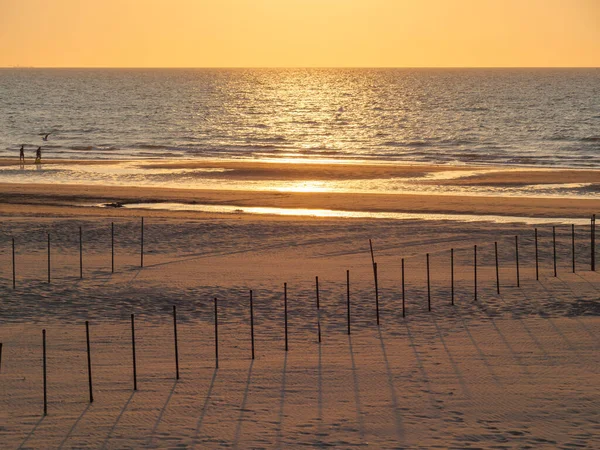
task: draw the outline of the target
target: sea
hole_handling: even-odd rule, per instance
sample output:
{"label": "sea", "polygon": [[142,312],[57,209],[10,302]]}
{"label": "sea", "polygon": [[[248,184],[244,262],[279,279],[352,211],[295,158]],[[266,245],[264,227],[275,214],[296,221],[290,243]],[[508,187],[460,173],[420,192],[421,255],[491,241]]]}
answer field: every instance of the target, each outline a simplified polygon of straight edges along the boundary
{"label": "sea", "polygon": [[[600,69],[33,69],[0,69],[0,156],[16,157],[22,144],[31,155],[40,144],[46,157],[88,159],[270,159],[283,158],[454,164],[483,164],[552,167],[600,167]],[[46,142],[41,138],[51,132]]]}
{"label": "sea", "polygon": [[[349,180],[239,179],[227,168],[157,168],[155,162],[184,160],[347,163],[352,164],[442,164],[449,168],[441,177],[458,177],[470,174],[451,170],[456,166],[502,167],[511,169],[600,168],[600,69],[21,69],[0,69],[0,157],[17,158],[22,144],[28,165],[0,165],[0,183],[47,183],[314,192],[393,193],[545,197],[595,197],[600,195],[600,183],[543,184],[485,185],[462,186],[450,183],[431,183],[431,176],[419,179],[413,177]],[[64,160],[64,164],[30,164],[39,145],[44,159]],[[103,160],[95,165],[69,164],[73,160]]]}

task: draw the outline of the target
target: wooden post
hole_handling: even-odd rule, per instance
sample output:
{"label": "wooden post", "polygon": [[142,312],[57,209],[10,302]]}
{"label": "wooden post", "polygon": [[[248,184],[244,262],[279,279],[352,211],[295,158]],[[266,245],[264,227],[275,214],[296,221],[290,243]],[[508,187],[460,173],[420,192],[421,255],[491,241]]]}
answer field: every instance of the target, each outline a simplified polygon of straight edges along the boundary
{"label": "wooden post", "polygon": [[452,247],[451,252],[451,305],[454,306],[454,250]]}
{"label": "wooden post", "polygon": [[495,257],[496,273],[497,289],[497,293],[500,294],[500,290],[499,273],[498,251],[498,246],[496,241],[495,244]]}
{"label": "wooden post", "polygon": [[374,258],[374,254],[373,250],[372,241],[373,240],[369,239],[370,251],[372,262],[373,267],[375,263]]}
{"label": "wooden post", "polygon": [[516,267],[516,271],[517,287],[520,287],[520,279],[519,260],[519,253],[518,240],[518,236],[515,236],[515,243]]}
{"label": "wooden post", "polygon": [[428,311],[431,311],[431,300],[430,279],[430,270],[429,257],[429,253],[427,253],[426,256],[426,263],[427,279],[427,283],[428,303]]}
{"label": "wooden post", "polygon": [[575,228],[573,223],[572,226],[572,272],[575,273]]}
{"label": "wooden post", "polygon": [[377,267],[378,269],[377,263],[374,263],[373,267],[374,271],[375,287],[376,319],[377,324],[379,327],[380,323],[379,304],[378,282],[378,272]]}
{"label": "wooden post", "polygon": [[536,276],[536,280],[539,280],[539,270],[538,251],[538,235],[537,228],[535,228],[535,258]]}
{"label": "wooden post", "polygon": [[132,351],[133,369],[133,373],[134,391],[137,391],[137,373],[136,360],[135,339],[134,317],[134,315],[132,312],[131,317],[131,329],[132,335],[131,333],[132,341]]}
{"label": "wooden post", "polygon": [[318,343],[322,343],[321,333],[320,312],[320,306],[319,285],[319,281],[318,276],[315,277],[316,283],[316,297],[317,317],[317,321],[318,339]]}
{"label": "wooden post", "polygon": [[287,353],[288,349],[288,327],[287,306],[287,283],[284,283],[284,322],[285,344],[285,350]]}
{"label": "wooden post", "polygon": [[594,271],[596,270],[596,266],[595,249],[596,245],[595,244],[595,235],[596,215],[594,214],[592,215],[591,224],[591,270]]}
{"label": "wooden post", "polygon": [[16,272],[15,253],[15,240],[16,239],[12,238],[12,265],[13,285],[13,289],[16,289]]}
{"label": "wooden post", "polygon": [[141,221],[141,231],[140,250],[140,267],[144,268],[144,219],[142,216]]}
{"label": "wooden post", "polygon": [[250,290],[250,317],[251,339],[251,354],[253,361],[255,358],[255,351],[254,332],[254,328],[253,307],[253,292],[254,291]]}
{"label": "wooden post", "polygon": [[179,363],[178,345],[177,324],[176,305],[173,305],[173,314],[174,336],[174,343],[175,353],[176,375],[176,380],[180,380]]}
{"label": "wooden post", "polygon": [[406,317],[405,310],[405,273],[404,262],[404,258],[402,258],[402,264],[401,269],[402,267],[401,275],[402,273],[402,314],[403,318]]}
{"label": "wooden post", "polygon": [[553,231],[553,244],[554,264],[554,277],[557,277],[557,264],[556,245],[556,237],[555,226],[552,227]]}
{"label": "wooden post", "polygon": [[346,279],[347,283],[346,282],[347,288],[347,334],[350,335],[351,333],[351,320],[350,299],[350,279],[349,270],[347,270],[347,275]]}
{"label": "wooden post", "polygon": [[49,285],[51,282],[51,251],[50,246],[51,248],[50,237],[50,233],[48,233],[47,240],[47,281]]}
{"label": "wooden post", "polygon": [[373,272],[374,278],[375,293],[376,311],[376,318],[378,327],[380,323],[379,314],[379,304],[378,283],[377,264],[374,259],[374,255],[372,241],[373,240],[369,239],[370,251],[371,255]]}
{"label": "wooden post", "polygon": [[111,222],[111,273],[114,273],[114,222]]}
{"label": "wooden post", "polygon": [[218,342],[218,312],[217,299],[215,296],[214,301],[214,328],[215,350],[215,368],[218,369],[219,367],[219,363]]}
{"label": "wooden post", "polygon": [[47,375],[46,352],[46,330],[44,329],[42,330],[43,346],[43,404],[44,402],[43,409],[43,415],[46,416],[47,414]]}
{"label": "wooden post", "polygon": [[89,389],[89,400],[91,404],[94,401],[93,396],[92,377],[91,354],[90,343],[89,322],[85,321],[86,334],[87,352],[88,379]]}
{"label": "wooden post", "polygon": [[477,301],[477,245],[474,245],[474,300]]}
{"label": "wooden post", "polygon": [[83,243],[82,228],[80,225],[79,230],[79,250],[80,270],[80,279],[84,278],[83,277]]}

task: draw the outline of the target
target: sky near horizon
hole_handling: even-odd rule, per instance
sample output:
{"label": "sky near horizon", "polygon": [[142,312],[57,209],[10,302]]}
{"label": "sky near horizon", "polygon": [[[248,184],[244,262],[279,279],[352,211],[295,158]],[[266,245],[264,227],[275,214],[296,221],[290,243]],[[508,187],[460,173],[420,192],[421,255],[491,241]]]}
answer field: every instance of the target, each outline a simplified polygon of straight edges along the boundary
{"label": "sky near horizon", "polygon": [[0,0],[0,67],[24,66],[45,67],[600,67],[600,0],[167,0]]}

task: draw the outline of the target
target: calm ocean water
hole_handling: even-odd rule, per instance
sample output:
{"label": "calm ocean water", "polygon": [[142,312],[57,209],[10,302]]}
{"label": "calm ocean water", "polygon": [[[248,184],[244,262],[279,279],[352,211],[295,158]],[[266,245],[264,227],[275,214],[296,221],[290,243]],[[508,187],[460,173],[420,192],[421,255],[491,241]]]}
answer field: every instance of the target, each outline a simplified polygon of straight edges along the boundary
{"label": "calm ocean water", "polygon": [[[233,70],[11,69],[1,69],[0,74],[0,156],[17,156],[20,144],[26,144],[29,153],[43,143],[45,156],[63,158],[277,158],[281,157],[324,158],[445,163],[482,163],[547,166],[600,167],[600,69],[419,69],[243,69]],[[40,135],[51,132],[48,142],[43,142]]]}

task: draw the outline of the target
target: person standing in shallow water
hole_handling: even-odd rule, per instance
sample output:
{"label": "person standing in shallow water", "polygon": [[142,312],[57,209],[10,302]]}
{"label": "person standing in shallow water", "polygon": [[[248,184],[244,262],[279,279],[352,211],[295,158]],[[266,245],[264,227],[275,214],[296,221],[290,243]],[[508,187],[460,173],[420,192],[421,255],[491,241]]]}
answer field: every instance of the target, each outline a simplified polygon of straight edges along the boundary
{"label": "person standing in shallow water", "polygon": [[36,151],[36,155],[35,164],[41,164],[41,160],[42,156],[41,145]]}
{"label": "person standing in shallow water", "polygon": [[22,145],[20,149],[20,155],[19,157],[20,163],[25,163],[24,149],[24,145]]}

